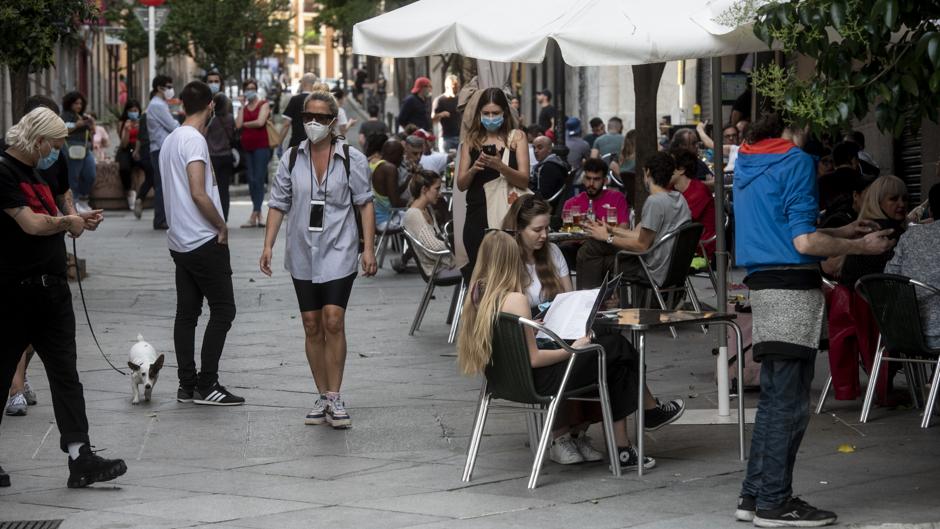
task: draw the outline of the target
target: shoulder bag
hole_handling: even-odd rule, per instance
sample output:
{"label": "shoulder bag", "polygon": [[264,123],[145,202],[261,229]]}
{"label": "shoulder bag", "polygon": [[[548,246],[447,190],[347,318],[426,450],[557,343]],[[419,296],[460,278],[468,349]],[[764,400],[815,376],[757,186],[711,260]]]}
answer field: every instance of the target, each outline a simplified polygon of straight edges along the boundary
{"label": "shoulder bag", "polygon": [[[488,228],[500,228],[504,218],[511,206],[519,196],[533,193],[530,189],[517,187],[509,183],[505,176],[501,174],[497,178],[484,184],[484,189],[486,205]],[[508,165],[511,151],[517,131],[513,129],[510,133],[502,158],[503,163]]]}
{"label": "shoulder bag", "polygon": [[68,150],[68,155],[69,159],[74,160],[82,160],[86,158],[87,152],[87,147],[89,136],[88,130],[86,128],[84,143],[79,145],[69,145]]}

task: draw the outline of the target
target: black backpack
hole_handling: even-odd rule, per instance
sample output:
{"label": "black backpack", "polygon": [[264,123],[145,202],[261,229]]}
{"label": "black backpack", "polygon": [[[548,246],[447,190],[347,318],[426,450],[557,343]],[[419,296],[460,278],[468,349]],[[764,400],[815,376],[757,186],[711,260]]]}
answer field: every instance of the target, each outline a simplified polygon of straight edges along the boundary
{"label": "black backpack", "polygon": [[[357,226],[358,236],[358,250],[361,255],[364,249],[364,241],[361,214],[359,210],[353,202],[353,194],[350,186],[350,203],[353,210]],[[347,185],[349,184],[350,170],[350,163],[349,156],[350,152],[348,143],[344,143],[342,147],[344,156],[343,161],[344,170],[347,178]],[[298,156],[298,150],[297,146],[290,147],[288,169],[291,175]]]}

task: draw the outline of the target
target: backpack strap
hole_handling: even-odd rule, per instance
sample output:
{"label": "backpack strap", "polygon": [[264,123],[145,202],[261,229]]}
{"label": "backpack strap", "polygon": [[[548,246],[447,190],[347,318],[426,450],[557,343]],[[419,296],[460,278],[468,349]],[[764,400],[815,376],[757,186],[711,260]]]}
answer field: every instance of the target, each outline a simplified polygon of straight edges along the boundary
{"label": "backpack strap", "polygon": [[296,163],[297,158],[298,154],[298,148],[299,147],[295,146],[290,148],[289,157],[289,164],[288,166],[289,170],[289,174],[292,174],[293,169]]}

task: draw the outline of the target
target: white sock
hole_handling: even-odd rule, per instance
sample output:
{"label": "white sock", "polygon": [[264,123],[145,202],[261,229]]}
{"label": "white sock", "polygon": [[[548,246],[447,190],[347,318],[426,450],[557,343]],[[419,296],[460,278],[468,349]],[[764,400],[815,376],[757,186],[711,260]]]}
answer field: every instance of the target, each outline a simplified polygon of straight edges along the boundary
{"label": "white sock", "polygon": [[69,443],[67,446],[70,458],[75,461],[79,456],[80,449],[85,443],[78,442],[74,443]]}

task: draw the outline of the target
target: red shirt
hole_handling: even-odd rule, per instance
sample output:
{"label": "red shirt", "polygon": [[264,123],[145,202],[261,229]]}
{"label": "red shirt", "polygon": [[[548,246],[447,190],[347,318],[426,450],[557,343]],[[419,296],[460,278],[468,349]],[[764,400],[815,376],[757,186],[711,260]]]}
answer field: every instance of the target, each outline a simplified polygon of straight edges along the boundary
{"label": "red shirt", "polygon": [[[265,125],[254,129],[243,125],[241,132],[241,143],[243,150],[250,151],[269,148],[267,129]],[[253,110],[246,105],[243,112],[243,122],[245,123],[256,120],[266,102],[262,102]]]}
{"label": "red shirt", "polygon": [[[682,193],[690,209],[692,221],[703,224],[704,227],[701,238],[705,240],[715,235],[715,225],[716,219],[715,214],[714,201],[711,192],[702,181],[695,179],[690,179],[689,185]],[[709,258],[714,254],[715,248],[715,240],[705,246],[706,251]]]}
{"label": "red shirt", "polygon": [[[600,193],[598,197],[593,199],[593,205],[596,219],[602,221],[606,221],[606,213],[607,209],[604,205],[609,205],[616,208],[617,212],[617,220],[618,224],[628,224],[628,204],[624,194],[612,189],[605,189]],[[567,210],[574,206],[578,206],[582,214],[587,212],[590,199],[585,191],[564,202],[563,210]]]}

